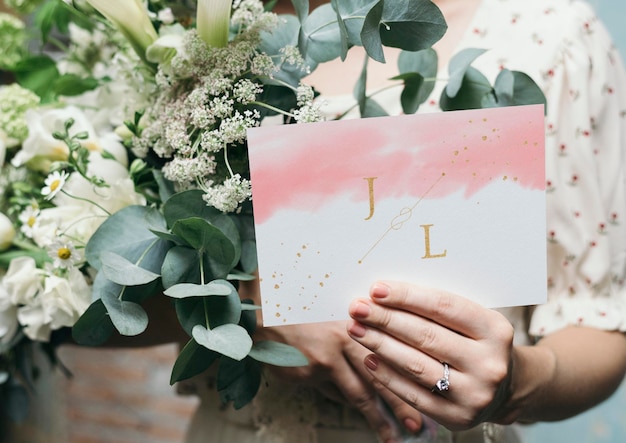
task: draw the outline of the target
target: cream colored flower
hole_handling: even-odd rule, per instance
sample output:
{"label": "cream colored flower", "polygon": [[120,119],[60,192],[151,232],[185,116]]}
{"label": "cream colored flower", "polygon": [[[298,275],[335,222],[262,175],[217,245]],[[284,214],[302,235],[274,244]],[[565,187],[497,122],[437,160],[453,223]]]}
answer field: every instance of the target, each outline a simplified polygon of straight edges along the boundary
{"label": "cream colored flower", "polygon": [[146,9],[141,0],[86,0],[90,5],[96,9],[115,25],[126,38],[141,58],[145,61],[145,51],[157,38],[157,33],[149,17]]}
{"label": "cream colored flower", "polygon": [[200,37],[211,47],[225,47],[228,41],[230,22],[230,17],[232,5],[232,0],[198,0],[197,5],[197,30]]}

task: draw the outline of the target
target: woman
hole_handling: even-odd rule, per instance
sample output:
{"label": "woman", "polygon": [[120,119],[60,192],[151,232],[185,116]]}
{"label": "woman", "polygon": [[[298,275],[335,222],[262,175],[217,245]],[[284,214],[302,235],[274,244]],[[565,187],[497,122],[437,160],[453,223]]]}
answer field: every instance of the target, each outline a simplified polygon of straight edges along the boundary
{"label": "woman", "polygon": [[[454,294],[393,282],[374,283],[369,299],[356,300],[349,309],[354,320],[347,325],[334,323],[259,329],[257,337],[279,339],[300,348],[313,363],[307,368],[272,370],[272,375],[251,408],[238,412],[218,412],[218,402],[208,397],[197,415],[189,437],[210,435],[217,441],[269,442],[276,441],[362,442],[395,441],[399,435],[398,422],[409,432],[419,433],[426,415],[455,431],[455,441],[483,441],[483,431],[504,441],[516,441],[514,428],[476,427],[482,423],[506,423],[564,419],[592,406],[609,396],[619,384],[626,368],[626,300],[623,287],[626,252],[626,196],[624,188],[625,144],[626,74],[605,30],[582,0],[436,0],[450,28],[436,47],[440,62],[439,77],[445,78],[449,57],[466,46],[489,49],[473,65],[493,80],[502,67],[526,72],[543,88],[548,100],[546,151],[548,220],[549,303],[535,308],[515,308],[498,311],[485,309]],[[341,69],[342,78],[357,79],[344,74],[351,65],[350,58],[345,65],[324,64],[308,81],[327,95],[337,94],[335,69]],[[369,86],[378,86],[394,74],[393,53],[387,54],[388,65],[372,65]],[[376,98],[392,113],[400,113],[396,91]],[[437,111],[442,84],[438,86],[419,112]],[[328,114],[345,109],[352,97],[344,96],[329,100]],[[395,421],[379,406],[381,397],[393,412]],[[354,59],[355,73],[360,69],[361,57]],[[341,91],[350,91],[351,85],[341,85]]]}

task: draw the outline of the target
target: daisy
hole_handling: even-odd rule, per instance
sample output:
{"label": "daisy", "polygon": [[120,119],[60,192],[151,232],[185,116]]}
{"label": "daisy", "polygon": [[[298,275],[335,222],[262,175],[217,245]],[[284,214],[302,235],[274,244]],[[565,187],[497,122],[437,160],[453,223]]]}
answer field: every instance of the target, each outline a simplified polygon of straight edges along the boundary
{"label": "daisy", "polygon": [[28,206],[25,210],[21,212],[18,218],[22,224],[20,230],[26,237],[31,238],[33,237],[33,229],[37,222],[37,217],[39,216],[40,212],[38,208],[34,206]]}
{"label": "daisy", "polygon": [[58,268],[69,268],[82,261],[82,256],[76,249],[71,241],[65,241],[57,237],[57,239],[46,247],[48,254],[53,260],[54,266]]}
{"label": "daisy", "polygon": [[42,194],[47,200],[51,200],[62,188],[66,181],[69,176],[68,172],[62,171],[63,172],[55,171],[45,179],[44,183],[45,185],[41,192]]}

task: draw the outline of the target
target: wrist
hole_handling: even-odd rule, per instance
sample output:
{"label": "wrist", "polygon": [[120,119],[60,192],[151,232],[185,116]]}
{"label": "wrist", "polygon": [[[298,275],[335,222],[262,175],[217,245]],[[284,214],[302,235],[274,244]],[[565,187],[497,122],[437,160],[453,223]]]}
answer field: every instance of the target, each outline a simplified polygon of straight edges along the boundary
{"label": "wrist", "polygon": [[556,356],[550,348],[536,346],[515,346],[512,352],[511,375],[508,395],[502,406],[497,418],[496,423],[509,423],[518,422],[529,423],[538,421],[540,414],[536,407],[550,390],[554,383],[557,366]]}

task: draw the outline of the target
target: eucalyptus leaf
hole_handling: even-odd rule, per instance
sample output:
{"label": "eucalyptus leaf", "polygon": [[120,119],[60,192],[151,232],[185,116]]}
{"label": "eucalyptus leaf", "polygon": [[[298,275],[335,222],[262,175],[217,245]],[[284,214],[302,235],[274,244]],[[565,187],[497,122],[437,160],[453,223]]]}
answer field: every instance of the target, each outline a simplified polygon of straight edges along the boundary
{"label": "eucalyptus leaf", "polygon": [[127,260],[123,257],[111,251],[103,251],[100,256],[102,265],[101,270],[109,280],[120,285],[129,286],[143,285],[154,281],[158,279],[160,275],[147,270]]}
{"label": "eucalyptus leaf", "polygon": [[101,298],[93,302],[81,316],[72,328],[72,338],[78,344],[88,346],[98,346],[104,344],[111,336],[115,328]]}
{"label": "eucalyptus leaf", "polygon": [[417,73],[424,79],[419,89],[416,100],[420,105],[426,101],[432,92],[436,84],[438,57],[436,52],[431,47],[417,52],[401,51],[398,58],[398,69],[400,74]]}
{"label": "eucalyptus leaf", "polygon": [[247,356],[252,346],[252,341],[246,329],[238,325],[232,324],[225,324],[209,330],[205,327],[201,325],[196,325],[192,330],[192,335],[196,342],[210,350],[212,350],[235,360],[241,360]]}
{"label": "eucalyptus leaf", "polygon": [[227,280],[236,281],[252,281],[256,279],[256,276],[252,274],[245,273],[235,270],[234,270],[227,276]]}
{"label": "eucalyptus leaf", "polygon": [[339,0],[331,0],[331,4],[336,13],[337,18],[337,22],[339,30],[340,40],[340,49],[341,47],[340,57],[343,62],[346,59],[349,47],[348,39],[349,39],[347,27],[340,12],[339,7]]}
{"label": "eucalyptus leaf", "polygon": [[272,341],[259,341],[254,344],[249,354],[250,357],[260,362],[276,366],[287,367],[296,367],[308,365],[308,360],[304,354],[295,347],[283,343]]}
{"label": "eucalyptus leaf", "polygon": [[369,57],[384,64],[385,60],[383,49],[383,45],[380,30],[383,14],[384,4],[384,0],[380,0],[370,9],[365,18],[363,26],[360,35],[362,44]]}
{"label": "eucalyptus leaf", "polygon": [[192,337],[192,331],[195,326],[206,322],[204,299],[199,297],[191,297],[193,298],[177,299],[175,301],[175,307],[178,320],[181,326],[188,335]]}
{"label": "eucalyptus leaf", "polygon": [[291,0],[296,13],[298,19],[301,23],[305,21],[309,14],[309,0]]}
{"label": "eucalyptus leaf", "polygon": [[525,73],[518,71],[512,71],[514,78],[514,90],[513,95],[514,103],[517,105],[543,104],[546,108],[543,112],[547,112],[547,99],[539,86]]}
{"label": "eucalyptus leaf", "polygon": [[418,109],[422,102],[420,100],[420,90],[424,82],[424,77],[420,74],[416,72],[401,74],[392,78],[392,80],[402,80],[405,85],[401,94],[401,105],[405,114],[414,114]]}
{"label": "eucalyptus leaf", "polygon": [[174,364],[170,378],[170,386],[177,382],[191,378],[203,372],[211,366],[220,355],[198,344],[192,339],[185,345],[176,360]]}
{"label": "eucalyptus leaf", "polygon": [[369,11],[379,0],[336,0],[332,4],[338,16],[338,21],[343,24],[344,29],[347,34],[347,40],[348,46],[359,45],[357,46],[362,46],[361,38],[360,34],[364,23],[365,17]]}
{"label": "eucalyptus leaf", "polygon": [[194,189],[177,193],[173,195],[163,203],[163,214],[168,227],[172,227],[177,220],[189,218],[193,217],[197,217],[209,220],[213,217],[220,214],[218,210],[206,204],[202,197],[204,193],[198,189]]}
{"label": "eucalyptus leaf", "polygon": [[148,316],[144,309],[138,304],[134,302],[122,300],[122,295],[124,290],[123,286],[110,281],[103,277],[103,273],[99,273],[94,282],[94,288],[98,288],[98,292],[101,296],[101,300],[107,311],[114,326],[121,335],[128,336],[135,336],[144,332],[148,325]]}
{"label": "eucalyptus leaf", "polygon": [[466,48],[453,56],[450,60],[448,68],[449,74],[449,79],[445,91],[446,95],[450,98],[454,98],[459,91],[465,78],[467,71],[475,60],[486,51],[485,49],[475,48]]}
{"label": "eucalyptus leaf", "polygon": [[3,394],[4,411],[10,419],[17,423],[21,422],[27,418],[30,404],[30,400],[28,392],[25,387],[17,383],[12,380],[12,382],[2,390]]}
{"label": "eucalyptus leaf", "polygon": [[380,35],[382,42],[385,46],[400,48],[409,51],[417,51],[429,48],[443,37],[448,28],[443,15],[438,7],[431,0],[393,0],[384,2],[384,6],[380,28]]}
{"label": "eucalyptus leaf", "polygon": [[[187,246],[173,246],[167,253],[163,261],[161,271],[163,287],[168,288],[178,283],[193,283],[200,284],[202,280],[200,273],[200,262],[203,258],[201,253]],[[208,268],[208,263],[204,263],[204,267]]]}
{"label": "eucalyptus leaf", "polygon": [[256,361],[247,357],[242,361],[236,361],[226,358],[221,358],[217,378],[217,388],[219,392],[221,400],[225,404],[232,402],[235,409],[239,409],[248,404],[255,396],[260,386],[261,380],[261,365]]}
{"label": "eucalyptus leaf", "polygon": [[379,104],[374,99],[368,98],[365,102],[365,106],[363,112],[362,110],[361,117],[364,118],[377,117],[388,116],[388,114],[383,107]]}
{"label": "eucalyptus leaf", "polygon": [[231,323],[232,324],[238,324],[241,318],[242,304],[237,291],[233,285],[223,279],[221,282],[225,285],[230,286],[231,292],[224,297],[210,297],[204,298],[204,303],[206,312],[205,314],[208,319],[210,327],[213,329],[219,326]]}
{"label": "eucalyptus leaf", "polygon": [[306,59],[311,59],[318,63],[322,63],[332,60],[341,56],[342,51],[340,42],[341,40],[341,35],[339,27],[337,23],[337,16],[331,4],[327,3],[313,10],[311,13],[301,25],[298,43],[300,51]]}
{"label": "eucalyptus leaf", "polygon": [[366,85],[367,83],[367,73],[369,58],[365,57],[361,71],[353,90],[353,95],[357,101],[359,108],[360,113],[363,114],[366,105],[367,95]]}
{"label": "eucalyptus leaf", "polygon": [[170,297],[179,299],[182,298],[204,296],[226,296],[232,293],[232,287],[218,281],[214,281],[204,285],[188,283],[182,283],[174,285],[165,290],[164,294]]}
{"label": "eucalyptus leaf", "polygon": [[167,241],[161,240],[150,230],[155,229],[165,231],[165,221],[162,215],[155,209],[142,206],[128,206],[113,214],[107,218],[91,237],[85,249],[85,255],[91,266],[99,270],[101,266],[100,255],[105,251],[113,252],[134,263],[140,263],[143,268],[159,274],[166,253],[170,246]]}
{"label": "eucalyptus leaf", "polygon": [[446,93],[446,89],[443,90],[440,99],[440,106],[442,110],[446,111],[470,109],[481,109],[484,97],[492,92],[492,88],[487,78],[479,71],[474,68],[469,67],[466,72],[462,82],[461,87],[454,97],[449,97]]}

